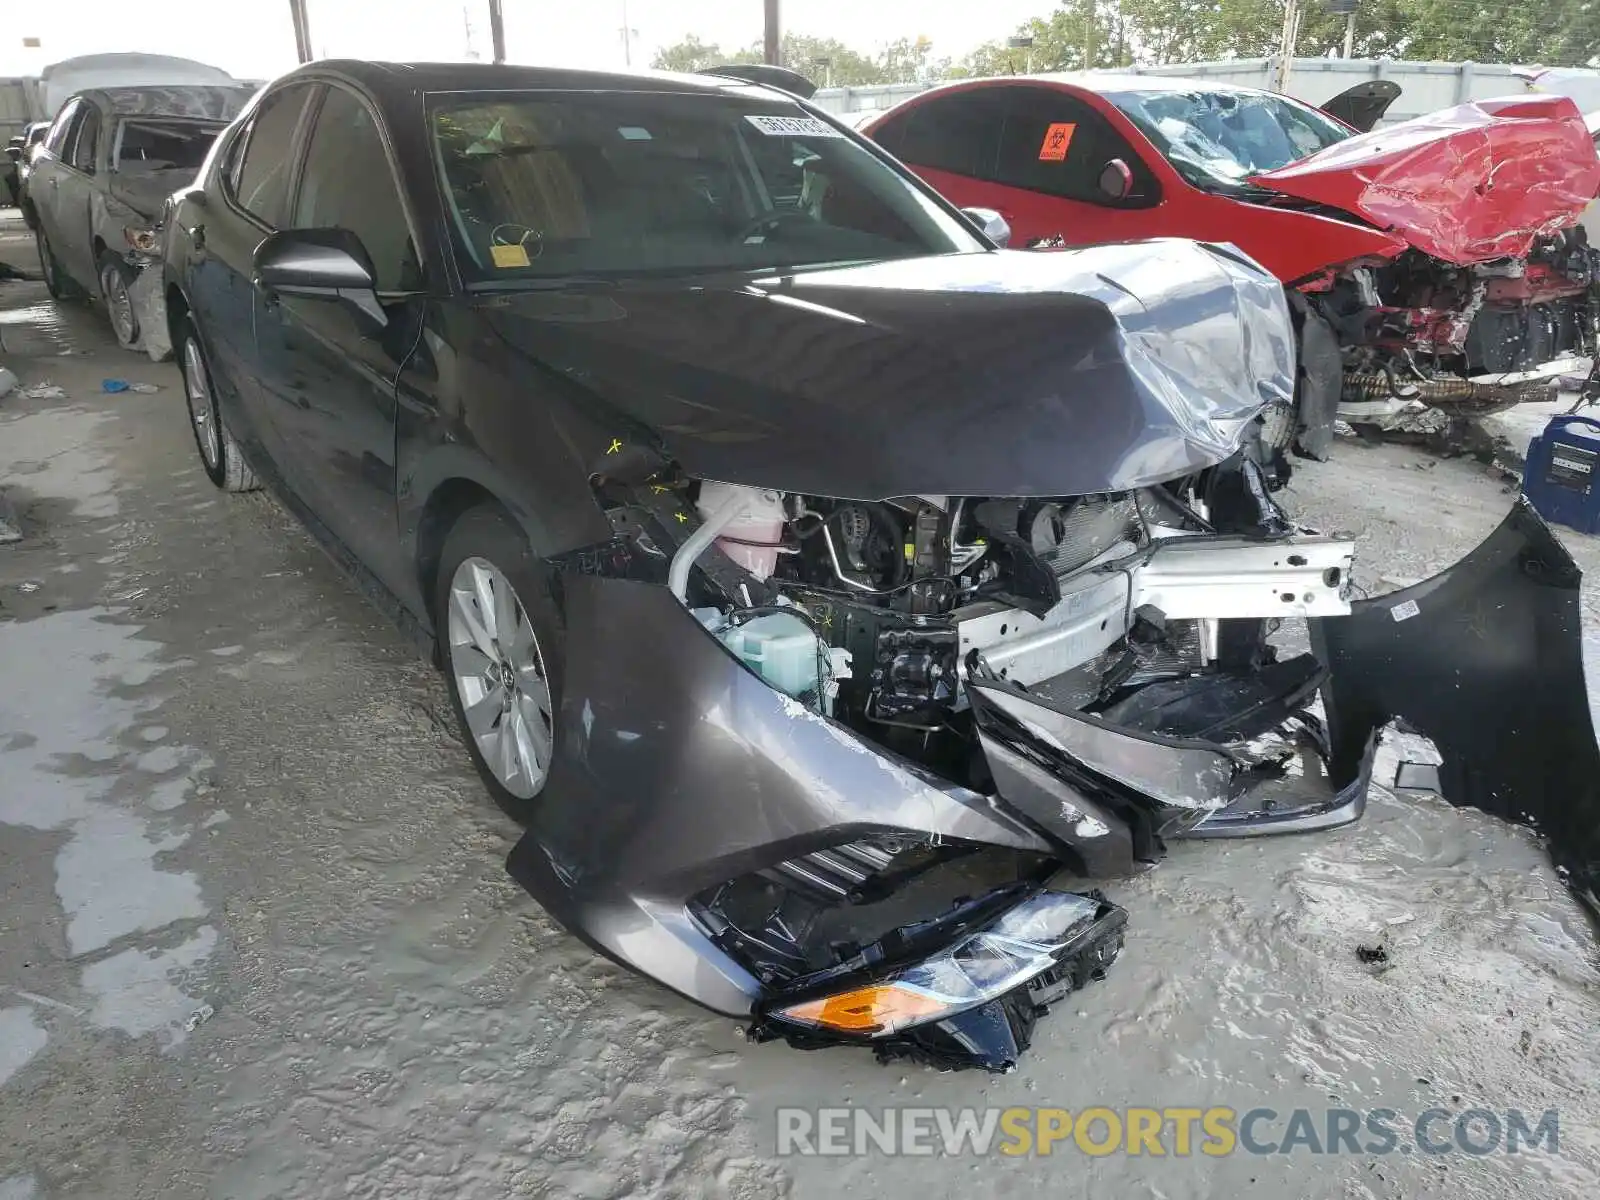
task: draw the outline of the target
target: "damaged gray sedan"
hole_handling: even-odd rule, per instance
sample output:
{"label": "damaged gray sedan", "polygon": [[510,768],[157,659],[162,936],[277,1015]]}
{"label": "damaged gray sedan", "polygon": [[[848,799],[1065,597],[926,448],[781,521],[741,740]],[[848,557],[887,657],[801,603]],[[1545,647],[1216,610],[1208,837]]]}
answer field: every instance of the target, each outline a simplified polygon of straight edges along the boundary
{"label": "damaged gray sedan", "polygon": [[191,182],[216,138],[250,98],[253,89],[227,86],[167,85],[95,89],[75,95],[64,104],[33,163],[23,211],[35,233],[42,270],[51,295],[58,299],[85,295],[103,303],[119,344],[161,358],[171,350],[163,311],[161,271],[146,271],[160,260],[162,210],[168,195]]}
{"label": "damaged gray sedan", "polygon": [[[1018,1060],[1046,1008],[1103,975],[1122,951],[1126,914],[1060,880],[1123,876],[1157,862],[1174,840],[1317,831],[1359,818],[1380,733],[1399,717],[1436,740],[1447,797],[1541,825],[1576,891],[1594,899],[1597,758],[1578,659],[1577,570],[1537,517],[1521,506],[1479,550],[1445,574],[1384,600],[1351,602],[1352,542],[1297,529],[1273,500],[1259,450],[1260,413],[1292,397],[1294,333],[1280,284],[1236,250],[1171,239],[1042,254],[1004,251],[881,152],[794,97],[745,82],[490,67],[316,63],[278,80],[228,133],[191,190],[174,199],[166,298],[202,463],[225,490],[269,484],[438,655],[472,759],[493,797],[526,827],[507,867],[552,914],[597,950],[769,1038],[1004,1071]],[[1313,653],[1281,656],[1269,635],[1286,619],[1309,621]]]}

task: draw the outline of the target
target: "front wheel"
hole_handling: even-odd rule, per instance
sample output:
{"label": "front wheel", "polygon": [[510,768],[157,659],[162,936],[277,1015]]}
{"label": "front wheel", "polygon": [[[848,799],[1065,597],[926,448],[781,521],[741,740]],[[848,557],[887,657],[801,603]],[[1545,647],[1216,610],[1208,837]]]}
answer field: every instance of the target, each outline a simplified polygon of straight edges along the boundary
{"label": "front wheel", "polygon": [[521,823],[529,820],[532,804],[548,780],[556,745],[556,718],[564,661],[564,625],[555,599],[555,572],[533,555],[523,535],[502,510],[487,505],[466,512],[450,530],[442,555],[435,593],[435,627],[453,703],[470,755],[489,792],[502,809]]}
{"label": "front wheel", "polygon": [[203,467],[207,475],[217,487],[230,492],[244,492],[256,489],[260,485],[222,421],[205,355],[193,323],[185,319],[180,337],[179,359],[190,421]]}
{"label": "front wheel", "polygon": [[102,253],[99,264],[99,280],[101,293],[112,329],[120,346],[125,349],[137,349],[140,336],[140,328],[129,290],[134,278],[132,270],[108,250]]}

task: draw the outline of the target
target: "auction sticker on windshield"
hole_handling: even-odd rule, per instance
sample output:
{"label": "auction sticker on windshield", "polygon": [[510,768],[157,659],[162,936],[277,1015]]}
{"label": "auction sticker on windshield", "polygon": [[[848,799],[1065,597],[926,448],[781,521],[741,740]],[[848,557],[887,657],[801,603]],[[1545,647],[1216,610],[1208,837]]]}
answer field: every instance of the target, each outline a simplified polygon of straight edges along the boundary
{"label": "auction sticker on windshield", "polygon": [[1042,142],[1038,157],[1040,161],[1065,161],[1076,128],[1075,123],[1052,123],[1048,128]]}
{"label": "auction sticker on windshield", "polygon": [[763,133],[772,136],[842,137],[842,133],[816,118],[757,115],[747,115],[746,120]]}

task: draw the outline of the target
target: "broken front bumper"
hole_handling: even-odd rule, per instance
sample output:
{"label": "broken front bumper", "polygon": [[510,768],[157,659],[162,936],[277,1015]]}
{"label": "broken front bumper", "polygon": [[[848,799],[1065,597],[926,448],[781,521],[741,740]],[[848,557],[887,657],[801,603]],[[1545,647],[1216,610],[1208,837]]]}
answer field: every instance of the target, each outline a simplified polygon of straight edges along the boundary
{"label": "broken front bumper", "polygon": [[[597,949],[711,1009],[754,1020],[754,1034],[809,1045],[863,1042],[880,1053],[1003,1069],[1026,1044],[1037,1011],[1111,962],[1121,941],[1122,914],[1100,903],[1031,941],[1004,923],[1041,892],[1045,874],[1065,862],[1095,876],[1119,875],[1160,857],[1166,839],[1301,831],[1343,824],[1361,815],[1378,736],[1397,717],[1436,741],[1446,799],[1537,826],[1572,889],[1600,916],[1600,766],[1580,662],[1577,567],[1539,517],[1521,502],[1497,531],[1456,566],[1412,589],[1353,605],[1351,616],[1310,618],[1315,655],[1145,686],[1093,716],[996,676],[969,672],[966,687],[992,786],[970,791],[896,756],[769,687],[705,632],[664,586],[582,574],[563,576],[568,644],[552,774],[507,868],[558,920]],[[922,901],[871,875],[907,846],[924,853],[999,851],[1031,863],[973,901],[924,905],[853,946],[835,966],[772,970],[706,914],[705,896],[740,880],[780,897],[799,879],[834,893],[832,913],[873,903],[874,883],[897,903]],[[989,933],[1013,944],[1021,973],[942,1010],[912,1002],[913,1022],[875,1023],[875,990],[906,981],[895,973],[945,960]],[[837,1011],[858,1028],[817,1021],[831,999]],[[763,933],[784,928],[781,899]]]}

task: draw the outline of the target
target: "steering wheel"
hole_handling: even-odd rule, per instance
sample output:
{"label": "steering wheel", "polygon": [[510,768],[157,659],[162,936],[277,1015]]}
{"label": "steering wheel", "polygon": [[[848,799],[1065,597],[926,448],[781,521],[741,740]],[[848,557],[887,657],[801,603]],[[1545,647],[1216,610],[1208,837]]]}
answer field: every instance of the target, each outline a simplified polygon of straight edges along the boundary
{"label": "steering wheel", "polygon": [[799,220],[810,222],[814,221],[812,214],[802,209],[775,209],[760,215],[744,224],[737,232],[734,239],[739,242],[745,242],[764,230],[770,229],[775,230],[783,224]]}

